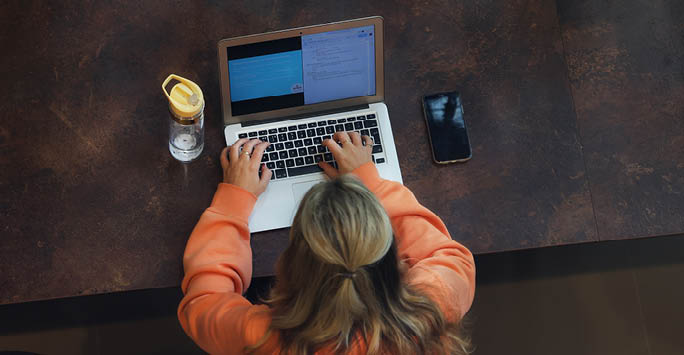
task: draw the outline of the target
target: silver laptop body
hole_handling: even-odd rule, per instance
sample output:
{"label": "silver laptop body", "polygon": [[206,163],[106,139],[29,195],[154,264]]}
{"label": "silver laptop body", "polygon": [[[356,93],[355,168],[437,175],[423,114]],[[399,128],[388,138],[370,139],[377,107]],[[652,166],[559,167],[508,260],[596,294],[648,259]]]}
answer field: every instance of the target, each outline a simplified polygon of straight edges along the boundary
{"label": "silver laptop body", "polygon": [[231,145],[240,138],[256,138],[272,142],[263,160],[275,174],[265,192],[259,197],[249,221],[250,230],[254,232],[289,227],[302,197],[311,187],[326,178],[316,163],[321,160],[334,164],[331,154],[319,143],[339,130],[354,131],[371,136],[374,140],[373,159],[381,177],[398,182],[402,180],[387,108],[384,103],[383,20],[380,16],[220,40],[218,47],[222,110],[224,119],[226,144]]}

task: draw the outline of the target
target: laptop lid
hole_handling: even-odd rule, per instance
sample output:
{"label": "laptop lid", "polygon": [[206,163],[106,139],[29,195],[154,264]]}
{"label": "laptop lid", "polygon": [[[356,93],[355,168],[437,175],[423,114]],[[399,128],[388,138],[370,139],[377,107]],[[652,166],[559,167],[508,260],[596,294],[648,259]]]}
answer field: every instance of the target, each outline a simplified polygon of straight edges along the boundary
{"label": "laptop lid", "polygon": [[255,124],[264,121],[293,116],[303,116],[384,101],[383,28],[383,17],[376,16],[321,25],[311,26],[221,40],[218,45],[221,97],[224,124],[245,123]]}

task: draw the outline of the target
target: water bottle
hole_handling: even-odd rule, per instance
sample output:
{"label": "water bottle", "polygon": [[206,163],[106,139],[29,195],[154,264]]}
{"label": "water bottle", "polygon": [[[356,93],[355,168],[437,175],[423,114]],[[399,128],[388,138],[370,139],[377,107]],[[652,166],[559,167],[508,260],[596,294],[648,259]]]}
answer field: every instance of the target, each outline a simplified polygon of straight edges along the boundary
{"label": "water bottle", "polygon": [[[169,101],[169,151],[174,158],[182,162],[189,162],[195,159],[201,154],[204,144],[204,116],[203,112],[204,108],[204,99],[203,94],[199,86],[193,82],[177,75],[171,73],[162,84],[162,88]],[[169,92],[166,88],[171,81],[175,79],[175,83]]]}

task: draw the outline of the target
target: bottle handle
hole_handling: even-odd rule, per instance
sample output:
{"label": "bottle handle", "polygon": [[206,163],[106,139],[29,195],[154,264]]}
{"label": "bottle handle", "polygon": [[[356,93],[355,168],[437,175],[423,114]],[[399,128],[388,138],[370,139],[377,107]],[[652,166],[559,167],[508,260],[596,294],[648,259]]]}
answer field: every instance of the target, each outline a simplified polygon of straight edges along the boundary
{"label": "bottle handle", "polygon": [[192,85],[188,85],[189,80],[185,78],[179,76],[175,74],[170,74],[164,81],[162,84],[162,88],[164,93],[169,100],[171,100],[170,94],[168,92],[166,88],[166,87],[171,80],[174,79],[185,85],[189,87],[192,87]]}

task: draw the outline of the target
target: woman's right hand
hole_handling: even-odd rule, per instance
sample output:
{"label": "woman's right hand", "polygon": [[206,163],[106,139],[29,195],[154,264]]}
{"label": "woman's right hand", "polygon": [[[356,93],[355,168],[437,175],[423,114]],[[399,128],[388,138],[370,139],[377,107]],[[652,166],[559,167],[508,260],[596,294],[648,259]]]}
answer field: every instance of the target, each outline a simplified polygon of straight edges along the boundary
{"label": "woman's right hand", "polygon": [[328,148],[337,163],[338,169],[323,161],[317,163],[329,177],[333,178],[341,174],[345,174],[351,172],[362,165],[372,160],[372,139],[368,136],[362,136],[357,132],[347,132],[341,131],[335,133],[332,138],[324,140],[322,144]]}

